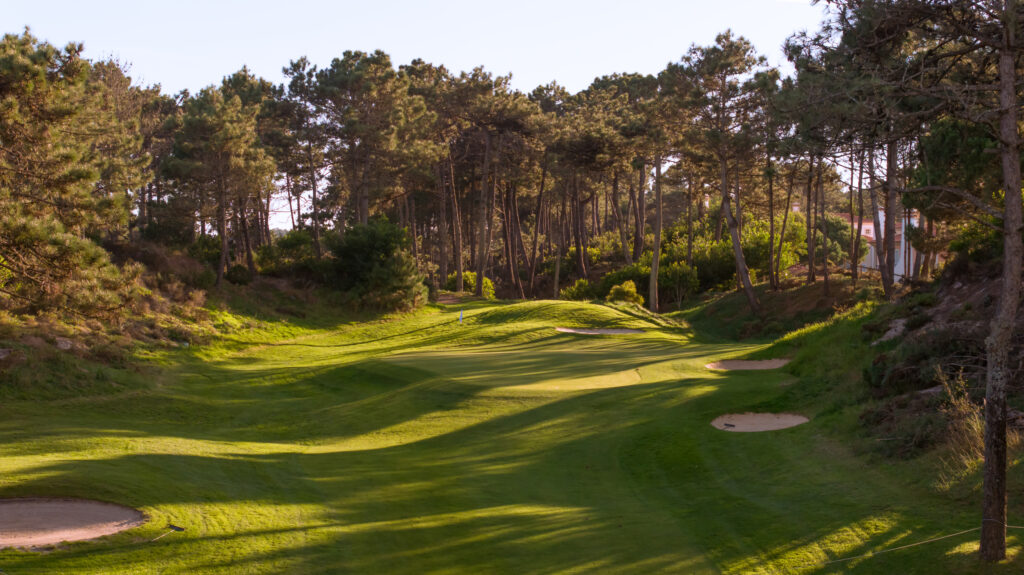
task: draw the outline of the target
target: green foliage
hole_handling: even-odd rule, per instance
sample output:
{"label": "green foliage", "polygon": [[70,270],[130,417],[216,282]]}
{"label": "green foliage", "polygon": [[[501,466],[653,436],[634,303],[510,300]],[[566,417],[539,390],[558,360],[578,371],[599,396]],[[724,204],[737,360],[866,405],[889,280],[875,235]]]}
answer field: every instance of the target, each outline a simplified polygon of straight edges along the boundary
{"label": "green foliage", "polygon": [[236,285],[248,285],[253,280],[252,275],[248,268],[245,265],[237,264],[229,268],[225,275],[225,279],[229,282]]}
{"label": "green foliage", "polygon": [[634,285],[634,290],[640,289],[644,294],[649,291],[651,269],[650,268],[650,253],[646,253],[640,261],[620,268],[604,275],[596,286],[595,297],[605,297],[610,293],[614,286],[630,282]]}
{"label": "green foliage", "polygon": [[418,307],[427,301],[428,289],[419,273],[415,260],[408,252],[398,251],[393,253],[384,260],[371,268],[361,284],[353,291],[358,294],[361,305],[370,309],[407,311]]}
{"label": "green foliage", "polygon": [[89,315],[113,313],[128,305],[139,290],[134,282],[140,271],[130,267],[121,269],[111,263],[107,253],[89,238],[110,237],[126,231],[129,214],[125,190],[142,186],[149,180],[142,167],[150,160],[142,151],[132,99],[139,94],[116,65],[108,62],[94,64],[80,57],[79,48],[72,45],[60,50],[27,34],[4,36],[0,42],[0,257],[3,261],[4,277],[0,305],[30,311],[53,309]]}
{"label": "green foliage", "polygon": [[699,287],[699,278],[696,270],[683,262],[679,261],[673,261],[659,268],[658,280],[659,284],[659,291],[663,289],[673,293],[676,297],[677,306],[681,306],[683,299],[696,292]]}
{"label": "green foliage", "polygon": [[575,284],[563,288],[559,293],[560,299],[583,301],[593,299],[593,291],[587,279],[582,278],[575,281]]}
{"label": "green foliage", "polygon": [[211,266],[216,266],[219,261],[221,253],[221,242],[219,238],[215,236],[204,235],[197,238],[193,243],[189,245],[186,251],[192,257]]}
{"label": "green foliage", "polygon": [[386,310],[416,308],[426,300],[426,288],[413,258],[404,251],[408,241],[404,230],[384,219],[374,219],[365,225],[357,225],[345,231],[343,235],[332,240],[330,248],[334,256],[332,282],[335,287],[348,292],[362,305],[373,309]]}
{"label": "green foliage", "polygon": [[309,231],[305,229],[295,229],[289,231],[277,239],[273,244],[261,246],[257,252],[256,262],[261,272],[273,275],[285,275],[291,273],[300,273],[311,266],[314,259],[313,238]]}
{"label": "green foliage", "polygon": [[[463,271],[463,286],[465,291],[471,293],[475,292],[476,284],[476,273],[471,271]],[[495,298],[494,285],[490,278],[485,277],[482,291],[484,298],[490,300]],[[444,285],[444,289],[450,291],[455,291],[457,286],[457,280],[456,273],[452,272],[447,277]]]}
{"label": "green foliage", "polygon": [[636,285],[630,279],[621,284],[613,286],[606,297],[606,301],[613,302],[622,302],[633,303],[641,306],[644,305],[645,300],[643,296],[637,293]]}

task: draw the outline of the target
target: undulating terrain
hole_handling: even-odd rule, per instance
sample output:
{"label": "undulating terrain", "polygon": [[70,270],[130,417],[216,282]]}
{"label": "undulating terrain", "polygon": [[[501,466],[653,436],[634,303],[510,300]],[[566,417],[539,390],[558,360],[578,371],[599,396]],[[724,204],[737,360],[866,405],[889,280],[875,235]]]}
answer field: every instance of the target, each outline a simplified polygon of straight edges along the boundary
{"label": "undulating terrain", "polygon": [[[208,345],[151,354],[141,372],[110,384],[108,371],[77,361],[65,377],[99,383],[49,400],[10,399],[0,403],[0,496],[71,496],[113,501],[141,508],[151,519],[145,526],[115,536],[43,550],[1,550],[0,569],[8,575],[64,573],[897,573],[978,572],[976,532],[865,559],[825,563],[977,527],[976,500],[937,487],[921,461],[879,461],[853,436],[857,411],[843,406],[845,375],[859,371],[857,327],[866,307],[853,308],[838,322],[813,326],[779,343],[731,343],[634,308],[570,302],[541,301],[516,304],[465,302],[369,321],[319,316],[309,320],[256,322]],[[802,412],[812,422],[790,429],[764,433],[726,433],[708,425],[718,414],[751,411]],[[775,371],[724,372],[705,369],[707,362],[730,357],[766,357],[783,352],[795,358],[789,366]],[[643,334],[592,336],[558,333],[554,327],[637,327]],[[156,541],[169,522],[186,528]],[[1017,572],[1012,559],[989,572]],[[1011,532],[1011,557],[1020,549]]]}

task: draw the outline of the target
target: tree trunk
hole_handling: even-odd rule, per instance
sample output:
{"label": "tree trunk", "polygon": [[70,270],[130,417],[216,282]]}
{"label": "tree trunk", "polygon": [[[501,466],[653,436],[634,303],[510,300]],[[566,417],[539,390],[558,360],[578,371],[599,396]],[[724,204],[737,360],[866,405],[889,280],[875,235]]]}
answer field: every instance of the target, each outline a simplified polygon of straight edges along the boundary
{"label": "tree trunk", "polygon": [[655,177],[654,181],[655,201],[655,211],[654,234],[652,248],[653,248],[650,278],[649,309],[656,314],[659,310],[658,289],[658,280],[662,225],[662,202],[661,179],[661,156],[655,156]]}
{"label": "tree trunk", "polygon": [[632,255],[629,248],[628,233],[624,220],[629,219],[620,212],[619,194],[619,174],[617,170],[613,173],[612,188],[612,211],[614,224],[619,233],[621,248],[626,265],[632,265]]}
{"label": "tree trunk", "polygon": [[447,281],[449,261],[448,252],[448,244],[449,228],[447,212],[447,187],[445,183],[441,164],[437,164],[436,170],[439,198],[438,244],[439,256],[439,264],[438,268],[442,284]]}
{"label": "tree trunk", "polygon": [[464,265],[463,242],[463,226],[457,192],[455,186],[453,167],[450,156],[448,162],[451,197],[453,225],[452,229],[453,235],[454,260],[456,271],[456,292],[464,292]]}
{"label": "tree trunk", "polygon": [[561,217],[558,225],[559,229],[557,244],[557,252],[555,255],[555,263],[553,293],[553,299],[558,299],[559,295],[560,273],[560,265],[563,257],[565,241],[564,224],[566,213],[566,198],[564,194],[561,209]]}
{"label": "tree trunk", "polygon": [[645,220],[646,216],[645,195],[647,176],[645,167],[642,163],[638,171],[639,181],[635,204],[635,230],[633,250],[633,259],[638,260],[641,258],[645,241]]}
{"label": "tree trunk", "polygon": [[720,167],[721,186],[722,194],[721,212],[728,226],[732,242],[738,278],[742,286],[752,312],[756,315],[760,313],[760,305],[755,293],[749,276],[749,272],[742,249],[737,220],[733,215],[730,206],[727,164],[723,161]]}
{"label": "tree trunk", "polygon": [[815,272],[816,247],[815,243],[815,224],[814,193],[815,157],[811,156],[809,160],[808,171],[808,178],[805,193],[806,242],[808,265],[806,283],[811,284],[816,281]]}
{"label": "tree trunk", "polygon": [[219,233],[221,242],[221,251],[218,264],[216,281],[215,285],[219,287],[222,283],[227,265],[229,247],[227,233],[227,211],[226,207],[227,199],[227,194],[224,182],[222,177],[219,183],[217,213]]}
{"label": "tree trunk", "polygon": [[776,284],[781,289],[781,274],[782,252],[784,246],[786,229],[791,210],[791,205],[793,190],[795,186],[796,170],[791,170],[789,179],[787,185],[787,189],[785,209],[783,220],[779,236],[779,245],[776,253],[774,274]]}
{"label": "tree trunk", "polygon": [[766,172],[768,183],[769,239],[768,262],[768,272],[770,288],[774,291],[778,290],[778,286],[774,271],[775,219],[774,186],[774,177],[771,156],[766,156]]}
{"label": "tree trunk", "polygon": [[895,183],[896,176],[897,144],[894,139],[887,143],[886,150],[886,176],[883,186],[885,193],[885,236],[884,245],[886,256],[886,262],[885,271],[882,275],[883,281],[883,288],[887,298],[892,299],[895,295],[895,243],[897,214],[896,199],[897,193]]}
{"label": "tree trunk", "polygon": [[864,161],[862,153],[859,158],[858,167],[857,192],[858,204],[858,220],[855,237],[852,261],[853,271],[853,283],[855,287],[859,276],[859,262],[861,258],[860,248],[864,221],[863,181]]}
{"label": "tree trunk", "polygon": [[577,273],[579,278],[588,278],[586,260],[586,251],[584,235],[584,226],[583,207],[580,200],[579,179],[578,174],[574,172],[573,177],[572,214],[574,242],[576,250],[576,257]]}
{"label": "tree trunk", "polygon": [[256,270],[253,257],[253,252],[248,220],[248,197],[243,195],[238,198],[238,209],[237,216],[239,220],[242,237],[243,246],[245,251],[247,268],[251,274],[255,274]]}
{"label": "tree trunk", "polygon": [[307,158],[309,162],[309,168],[311,180],[312,192],[312,203],[311,207],[313,235],[313,244],[315,257],[318,259],[322,257],[322,252],[320,236],[320,225],[318,211],[318,189],[317,191],[318,184],[316,170],[313,161],[312,151],[311,147],[307,146]]}
{"label": "tree trunk", "polygon": [[1017,22],[1015,1],[1005,0],[1003,13],[1004,44],[999,53],[999,134],[1005,199],[1003,223],[1004,249],[999,308],[992,320],[990,333],[986,340],[987,367],[985,413],[985,456],[983,490],[984,497],[980,549],[981,557],[986,561],[999,561],[1006,557],[1006,476],[1007,454],[1006,425],[1006,387],[1011,377],[1009,354],[1020,304],[1022,260],[1022,205],[1015,61],[1018,49],[1015,36]]}
{"label": "tree trunk", "polygon": [[476,283],[473,294],[482,298],[486,262],[489,251],[488,222],[487,216],[488,210],[488,191],[489,187],[488,180],[490,156],[491,138],[490,133],[485,133],[485,147],[480,184],[480,199],[478,227],[479,231],[476,267]]}
{"label": "tree trunk", "polygon": [[511,284],[515,288],[519,299],[525,299],[525,295],[519,274],[518,263],[518,247],[514,230],[515,220],[512,207],[514,204],[514,187],[511,182],[506,182],[506,192],[503,203],[504,213],[502,220],[505,228],[504,240],[506,245],[507,266]]}
{"label": "tree trunk", "polygon": [[823,272],[823,281],[824,279],[823,293],[825,297],[830,297],[829,251],[828,242],[828,228],[826,219],[825,202],[823,179],[823,162],[819,161],[818,167],[817,186],[817,193],[819,208],[819,225],[821,229],[823,238],[822,252]]}
{"label": "tree trunk", "polygon": [[532,242],[532,254],[530,268],[530,291],[531,297],[535,297],[535,292],[534,290],[538,257],[538,239],[541,226],[543,206],[544,189],[546,181],[547,169],[547,165],[545,160],[542,170],[540,186],[538,193],[534,230]]}

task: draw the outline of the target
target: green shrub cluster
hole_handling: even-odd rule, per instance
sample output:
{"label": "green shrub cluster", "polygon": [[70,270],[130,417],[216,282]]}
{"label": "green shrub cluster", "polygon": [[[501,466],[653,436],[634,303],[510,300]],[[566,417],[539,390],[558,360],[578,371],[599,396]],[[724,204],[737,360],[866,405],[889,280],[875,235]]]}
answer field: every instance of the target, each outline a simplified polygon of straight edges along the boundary
{"label": "green shrub cluster", "polygon": [[619,285],[613,286],[606,297],[606,301],[613,302],[626,302],[643,306],[645,301],[643,296],[637,293],[636,287],[633,281],[628,280]]}
{"label": "green shrub cluster", "polygon": [[[475,293],[476,283],[476,272],[464,271],[463,276],[464,291],[471,293]],[[482,290],[483,296],[487,299],[495,299],[495,294],[494,285],[490,278],[485,277]],[[456,273],[452,272],[447,277],[443,288],[448,291],[455,291],[457,287],[457,280]]]}
{"label": "green shrub cluster", "polygon": [[582,278],[577,280],[573,285],[563,288],[559,293],[560,299],[583,301],[593,299],[593,291],[588,280]]}

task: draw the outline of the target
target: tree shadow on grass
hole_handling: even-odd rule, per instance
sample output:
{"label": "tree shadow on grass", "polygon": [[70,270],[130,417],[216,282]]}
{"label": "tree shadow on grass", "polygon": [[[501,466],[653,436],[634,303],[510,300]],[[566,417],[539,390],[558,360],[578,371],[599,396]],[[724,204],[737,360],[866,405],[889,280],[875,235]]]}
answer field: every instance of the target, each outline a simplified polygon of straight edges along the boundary
{"label": "tree shadow on grass", "polygon": [[[232,516],[203,517],[206,526],[159,549],[183,546],[169,563],[190,571],[339,573],[343,572],[431,573],[440,571],[531,573],[578,571],[632,573],[673,572],[752,572],[771,563],[793,567],[825,558],[813,548],[819,543],[850,556],[942,531],[959,516],[877,473],[864,473],[858,462],[821,447],[812,426],[771,434],[729,434],[711,429],[701,414],[742,401],[746,390],[720,390],[691,398],[686,389],[709,384],[704,378],[601,390],[566,397],[441,434],[398,445],[365,450],[245,453],[224,446],[218,455],[138,454],[91,461],[65,461],[37,468],[39,479],[0,489],[0,495],[44,494],[56,484],[81,496],[98,483],[108,486],[105,498],[153,508],[187,504],[221,513],[218,506],[244,503],[251,513],[270,515],[269,524],[234,532]],[[914,572],[914,565],[936,567],[960,539],[855,564],[856,573]],[[273,517],[271,510],[280,505],[313,505],[302,525],[284,525],[291,517]],[[146,560],[148,551],[127,548],[109,558],[113,566]],[[25,570],[48,564],[45,557],[18,558]],[[805,572],[836,572],[830,568],[809,566]],[[297,526],[304,535],[296,539],[288,530]],[[145,482],[133,491],[130,480]]]}

